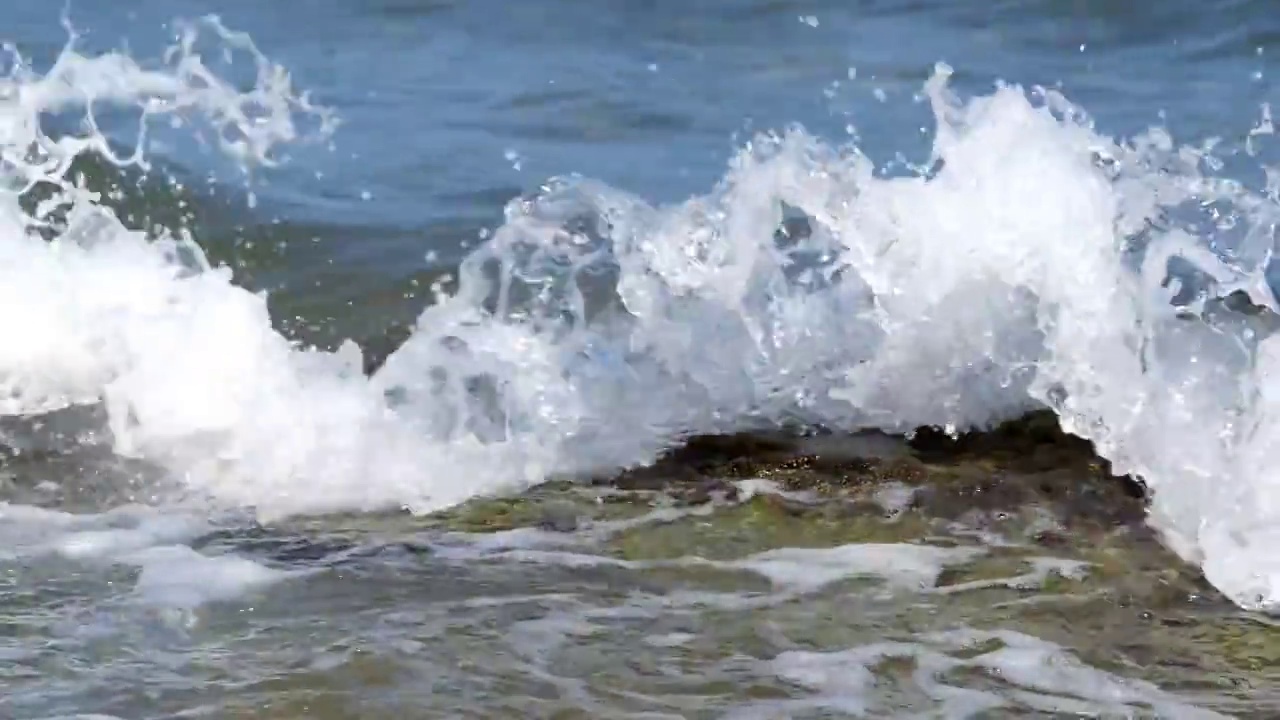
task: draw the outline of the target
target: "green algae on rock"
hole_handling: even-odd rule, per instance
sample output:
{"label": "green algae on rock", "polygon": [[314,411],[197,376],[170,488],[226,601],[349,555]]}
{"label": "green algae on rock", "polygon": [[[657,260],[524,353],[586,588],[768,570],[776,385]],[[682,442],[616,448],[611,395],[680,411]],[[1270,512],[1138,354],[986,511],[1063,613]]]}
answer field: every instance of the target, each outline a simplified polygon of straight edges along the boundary
{"label": "green algae on rock", "polygon": [[1109,463],[1095,455],[1089,442],[1062,432],[1053,414],[1044,410],[994,428],[951,436],[935,428],[919,428],[907,438],[897,439],[875,433],[793,436],[770,434],[694,437],[649,465],[595,481],[623,490],[663,490],[687,501],[705,501],[717,493],[730,498],[734,491],[727,479],[768,478],[788,489],[814,491],[827,497],[894,482],[922,487],[914,500],[933,516],[952,517],[974,510],[1012,509],[1033,503],[1045,503],[1064,521],[1101,527],[1141,523],[1145,515],[1145,488],[1139,479],[1111,474]]}

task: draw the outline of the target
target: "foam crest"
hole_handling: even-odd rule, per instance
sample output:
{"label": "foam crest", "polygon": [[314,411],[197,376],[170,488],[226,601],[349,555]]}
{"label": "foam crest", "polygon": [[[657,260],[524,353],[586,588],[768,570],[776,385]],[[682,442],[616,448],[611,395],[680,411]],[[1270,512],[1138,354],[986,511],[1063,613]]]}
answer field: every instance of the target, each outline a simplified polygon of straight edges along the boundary
{"label": "foam crest", "polygon": [[[1217,584],[1245,606],[1266,607],[1277,600],[1277,574],[1261,550],[1277,521],[1274,483],[1266,473],[1264,434],[1250,425],[1268,425],[1264,385],[1272,344],[1243,313],[1217,311],[1204,300],[1242,289],[1264,305],[1273,302],[1264,276],[1275,203],[1239,183],[1205,174],[1219,165],[1205,151],[1176,147],[1162,130],[1124,143],[1099,135],[1084,114],[1056,93],[1007,87],[965,103],[948,92],[945,67],[925,88],[939,121],[932,165],[920,176],[884,177],[854,148],[833,148],[799,131],[759,139],[744,150],[715,192],[672,208],[653,208],[633,197],[583,181],[560,182],[510,208],[507,225],[463,267],[461,294],[426,313],[418,333],[379,378],[402,387],[422,387],[404,374],[432,364],[420,355],[457,307],[483,308],[462,338],[516,333],[536,358],[572,353],[559,378],[534,368],[516,351],[489,378],[513,388],[501,401],[556,392],[555,415],[528,415],[528,404],[497,405],[496,416],[559,448],[560,470],[584,461],[624,463],[670,436],[799,420],[839,428],[981,427],[1043,405],[1057,410],[1065,427],[1094,441],[1120,471],[1140,474],[1154,490],[1153,519],[1175,549],[1204,566]],[[808,216],[808,232],[781,238],[776,231],[788,208]],[[593,312],[583,287],[594,284],[601,306]]]}
{"label": "foam crest", "polygon": [[[1202,565],[1212,581],[1248,608],[1280,606],[1280,564],[1268,550],[1280,525],[1280,483],[1268,462],[1280,440],[1279,339],[1266,335],[1265,321],[1205,299],[1241,290],[1263,305],[1275,305],[1265,280],[1278,216],[1274,197],[1220,174],[1223,163],[1205,147],[1180,147],[1161,129],[1124,142],[1101,135],[1085,114],[1057,93],[1006,86],[967,101],[951,93],[945,66],[923,88],[937,120],[932,156],[917,174],[890,177],[854,146],[835,147],[797,129],[753,139],[710,193],[667,208],[582,178],[560,178],[508,206],[505,221],[459,268],[459,291],[424,311],[411,338],[369,379],[354,344],[332,353],[297,348],[274,330],[264,298],[232,285],[229,269],[211,267],[188,230],[154,238],[125,227],[97,196],[75,185],[68,172],[76,156],[93,151],[118,164],[145,164],[148,128],[161,118],[201,128],[230,158],[248,168],[275,163],[279,145],[332,132],[334,117],[293,90],[286,72],[213,19],[184,27],[164,62],[145,68],[124,54],[81,55],[72,42],[43,75],[18,60],[0,86],[0,413],[25,416],[101,402],[116,452],[161,468],[181,495],[275,515],[402,506],[428,513],[482,494],[516,491],[553,476],[608,471],[650,459],[687,434],[794,424],[904,431],[919,425],[978,427],[1045,405],[1057,411],[1065,428],[1093,440],[1119,471],[1141,474],[1153,490],[1152,521],[1181,555]],[[222,79],[201,60],[202,41],[248,56],[255,70],[247,88]],[[108,105],[140,114],[138,142],[124,154],[97,129],[96,114]],[[53,137],[40,124],[49,113],[82,118],[84,130]]]}

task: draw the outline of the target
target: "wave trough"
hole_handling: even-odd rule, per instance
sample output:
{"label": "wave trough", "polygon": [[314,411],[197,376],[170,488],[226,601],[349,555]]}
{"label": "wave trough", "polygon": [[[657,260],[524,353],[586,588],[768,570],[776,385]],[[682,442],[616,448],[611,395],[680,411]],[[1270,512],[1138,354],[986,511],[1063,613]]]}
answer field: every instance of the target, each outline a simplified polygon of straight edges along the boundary
{"label": "wave trough", "polygon": [[[923,425],[973,429],[1049,406],[1067,430],[1092,440],[1118,472],[1139,474],[1152,490],[1151,521],[1170,545],[1241,606],[1280,608],[1280,479],[1269,461],[1280,444],[1280,341],[1247,315],[1213,311],[1206,300],[1242,290],[1264,307],[1276,305],[1266,280],[1280,211],[1272,187],[1256,191],[1224,174],[1211,145],[1181,147],[1161,128],[1132,139],[1109,138],[1059,92],[1006,86],[967,100],[953,94],[943,65],[922,89],[937,119],[931,156],[916,174],[889,176],[855,146],[836,146],[797,129],[755,138],[736,155],[723,179],[706,194],[666,208],[584,178],[560,178],[507,206],[504,224],[458,268],[458,291],[424,311],[411,338],[370,378],[353,343],[333,353],[296,347],[274,329],[264,297],[232,284],[230,270],[209,265],[191,228],[157,236],[128,228],[68,171],[77,155],[99,152],[120,165],[145,163],[146,132],[128,158],[113,152],[93,118],[106,106],[140,112],[144,130],[163,118],[201,126],[231,158],[248,167],[270,165],[280,145],[330,134],[334,117],[293,90],[287,72],[262,56],[249,40],[212,19],[185,26],[165,61],[147,70],[124,54],[81,55],[73,41],[43,75],[16,58],[0,92],[0,413],[36,417],[75,405],[102,404],[114,452],[159,467],[170,483],[152,502],[197,502],[252,509],[262,516],[404,507],[429,513],[483,494],[514,492],[557,475],[600,472],[648,461],[685,435],[794,424],[901,432]],[[258,72],[247,90],[222,80],[200,59],[201,36],[251,58]],[[82,116],[81,131],[54,137],[40,125],[47,115]]]}

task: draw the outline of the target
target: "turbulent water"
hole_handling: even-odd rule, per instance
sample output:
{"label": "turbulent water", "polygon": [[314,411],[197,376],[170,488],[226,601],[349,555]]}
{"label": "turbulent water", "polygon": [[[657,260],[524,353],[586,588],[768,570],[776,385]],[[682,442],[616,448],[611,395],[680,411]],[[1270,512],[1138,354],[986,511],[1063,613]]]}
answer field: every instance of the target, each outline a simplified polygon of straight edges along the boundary
{"label": "turbulent water", "polygon": [[[326,613],[356,606],[337,579],[307,580],[316,568],[280,566],[235,546],[209,544],[210,532],[343,512],[347,517],[406,508],[419,516],[561,479],[606,474],[652,460],[686,436],[791,427],[906,432],[922,424],[963,431],[1050,407],[1066,430],[1092,441],[1116,471],[1140,476],[1151,492],[1149,522],[1171,549],[1245,610],[1280,609],[1280,339],[1256,316],[1214,310],[1205,301],[1242,289],[1261,306],[1278,308],[1269,280],[1280,210],[1275,171],[1268,164],[1272,123],[1263,89],[1243,101],[1195,83],[1262,87],[1259,75],[1193,78],[1185,119],[1152,105],[1106,124],[1074,101],[1072,81],[1052,74],[983,87],[941,62],[877,86],[839,135],[785,124],[787,104],[758,99],[780,123],[741,134],[719,180],[691,190],[669,154],[679,155],[683,122],[654,120],[643,130],[599,142],[623,164],[662,157],[635,171],[636,188],[569,172],[538,178],[506,205],[500,222],[461,255],[459,246],[415,246],[420,256],[459,256],[447,277],[413,279],[413,297],[434,295],[406,338],[369,376],[357,342],[308,347],[276,311],[269,272],[289,278],[288,265],[263,270],[206,238],[220,232],[184,206],[204,200],[206,167],[233,198],[249,199],[226,215],[254,214],[258,181],[284,173],[262,197],[287,218],[289,207],[324,214],[324,201],[306,196],[324,177],[365,177],[363,162],[343,158],[345,110],[341,91],[310,97],[270,50],[212,18],[174,25],[175,45],[155,55],[88,48],[74,30],[71,42],[42,62],[13,49],[0,90],[0,409],[14,488],[0,509],[3,591],[18,615],[48,615],[49,646],[7,643],[0,656],[64,683],[24,685],[13,711],[26,718],[116,708],[150,717],[225,711],[181,707],[189,665],[214,662],[217,651],[185,652],[148,633],[193,632],[203,644],[236,619],[196,628],[195,620],[166,614],[311,582],[262,601],[269,615],[316,594],[339,598]],[[872,666],[888,657],[914,657],[920,691],[957,715],[996,707],[979,689],[949,694],[928,678],[957,668],[995,669],[1027,689],[1019,702],[1041,710],[1097,712],[1142,702],[1162,716],[1197,712],[1152,686],[1109,685],[1120,681],[1062,657],[1065,650],[1012,630],[933,630],[911,644],[867,639],[835,654],[793,648],[770,658],[706,658],[703,683],[718,674],[772,678],[812,690],[808,700],[762,697],[734,705],[734,718],[874,712]],[[646,707],[639,697],[651,691],[603,695],[559,672],[561,644],[614,624],[632,632],[661,608],[644,603],[588,607],[525,564],[623,574],[636,563],[545,549],[538,538],[432,540],[445,562],[427,582],[508,588],[489,600],[480,589],[448,601],[472,609],[469,623],[543,598],[554,608],[539,619],[495,619],[531,674],[511,697],[560,693],[594,718]],[[929,586],[943,568],[973,559],[971,547],[875,544],[824,553],[775,549],[740,559],[672,561],[679,571],[754,573],[772,592],[708,599],[666,595],[661,607],[769,608],[854,575]],[[499,653],[490,640],[450,647],[396,633],[398,595],[413,590],[387,579],[379,634],[446,680],[418,702],[449,709],[505,695],[490,685],[483,693],[458,680],[459,668]],[[914,22],[881,2],[815,12],[725,2],[799,47],[809,33]],[[1206,63],[1240,42],[1261,59],[1267,38],[1240,35],[1267,7],[1221,2],[1223,17],[1243,16],[1215,46],[1178,12],[1155,11],[1178,51]],[[995,76],[1028,74],[1000,60],[1054,21],[1047,2],[1035,23],[1022,7],[993,8],[978,41],[998,44],[974,63]],[[1058,37],[1096,38],[1136,53],[1140,42],[1124,39],[1142,19],[1082,8]],[[140,224],[124,211],[138,184],[85,179],[85,167],[116,178],[112,166],[160,180],[151,200],[168,205],[176,220]],[[703,49],[667,38],[636,55],[636,78]],[[885,87],[928,121],[918,132],[888,132]],[[709,637],[698,627],[653,627],[642,644],[684,648]],[[567,112],[614,114],[639,80],[620,76],[605,98]],[[1128,93],[1122,67],[1080,78],[1083,94]],[[440,36],[463,48],[476,31],[440,12]],[[783,54],[750,72],[791,82],[785,54],[797,48],[760,46]],[[150,657],[155,686],[129,685],[130,654]],[[362,53],[334,52],[331,71],[359,75]],[[152,622],[116,609],[123,597],[170,618]],[[513,43],[545,21],[506,17]],[[950,651],[998,639],[1005,649],[959,658]],[[1089,59],[1088,40],[1053,50],[1074,63]],[[420,116],[405,131],[430,135],[449,123]],[[1084,705],[1028,700],[1035,692],[1068,692]],[[270,639],[235,646],[237,654],[282,652]],[[849,614],[877,614],[877,596],[850,601]],[[181,148],[203,147],[211,153],[183,171]],[[500,112],[508,123],[535,122],[513,102]],[[858,69],[827,78],[829,101]],[[94,671],[57,659],[60,642]],[[496,560],[513,559],[501,581],[486,578]],[[357,239],[345,250],[354,268],[363,252]],[[324,665],[308,653],[279,660]],[[1206,120],[1204,104],[1231,101]],[[370,321],[354,309],[343,328]],[[668,703],[666,717],[696,710]],[[506,151],[508,163],[524,163],[521,150]]]}

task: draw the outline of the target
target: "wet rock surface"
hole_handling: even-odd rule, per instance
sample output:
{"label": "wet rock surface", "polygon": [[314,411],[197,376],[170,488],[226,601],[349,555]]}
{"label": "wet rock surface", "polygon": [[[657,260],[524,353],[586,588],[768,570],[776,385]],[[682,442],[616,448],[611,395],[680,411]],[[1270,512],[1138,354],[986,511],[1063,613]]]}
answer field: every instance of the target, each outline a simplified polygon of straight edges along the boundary
{"label": "wet rock surface", "polygon": [[1112,474],[1109,463],[1095,455],[1089,442],[1062,432],[1053,414],[1046,412],[1005,423],[989,431],[950,436],[934,428],[920,428],[907,439],[875,434],[840,436],[789,437],[781,435],[741,435],[692,438],[651,465],[595,481],[625,491],[666,491],[685,503],[705,502],[717,497],[732,499],[736,491],[730,480],[756,477],[774,481],[790,491],[810,491],[835,500],[847,492],[895,483],[920,486],[912,500],[913,506],[933,517],[955,518],[975,510],[993,512],[1040,504],[1050,508],[1060,523],[1100,530],[1117,526],[1142,528],[1146,509],[1145,488],[1139,479]]}

